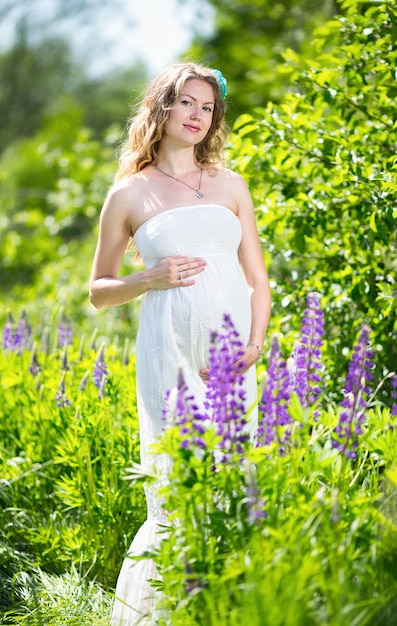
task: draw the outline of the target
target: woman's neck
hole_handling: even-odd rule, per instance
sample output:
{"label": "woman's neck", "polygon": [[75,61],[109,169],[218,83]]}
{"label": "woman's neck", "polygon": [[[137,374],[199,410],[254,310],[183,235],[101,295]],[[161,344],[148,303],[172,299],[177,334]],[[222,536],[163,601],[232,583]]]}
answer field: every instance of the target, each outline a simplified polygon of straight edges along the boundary
{"label": "woman's neck", "polygon": [[160,168],[165,170],[170,174],[182,176],[200,168],[199,167],[195,160],[193,148],[190,147],[182,150],[163,150],[159,149],[157,162],[155,164]]}

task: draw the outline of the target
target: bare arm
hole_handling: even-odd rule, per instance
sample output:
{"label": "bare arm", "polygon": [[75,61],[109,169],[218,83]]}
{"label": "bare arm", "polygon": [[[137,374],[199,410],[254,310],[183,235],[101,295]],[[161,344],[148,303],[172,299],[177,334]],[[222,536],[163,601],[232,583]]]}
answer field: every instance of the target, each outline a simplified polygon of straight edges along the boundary
{"label": "bare arm", "polygon": [[[150,289],[167,289],[175,287],[187,287],[195,283],[192,277],[204,270],[206,263],[202,259],[186,257],[167,257],[161,260],[156,266],[121,277],[117,276],[130,236],[131,229],[129,216],[130,204],[130,197],[125,188],[110,192],[105,202],[101,213],[99,229],[99,236],[92,269],[90,283],[90,300],[97,309],[124,304],[141,295]],[[182,272],[185,280],[179,280]]]}
{"label": "bare arm", "polygon": [[252,317],[251,332],[249,340],[262,346],[266,333],[269,322],[271,309],[271,297],[270,293],[269,280],[263,258],[263,252],[260,243],[256,224],[254,207],[251,196],[245,183],[242,180],[242,199],[239,206],[238,216],[240,220],[243,233],[239,251],[239,257],[245,276],[246,280],[251,291],[251,303]]}
{"label": "bare arm", "polygon": [[255,346],[262,347],[268,326],[271,310],[271,296],[267,271],[264,263],[263,254],[258,236],[253,203],[251,196],[245,182],[241,180],[240,184],[241,194],[239,198],[239,210],[238,214],[242,227],[242,238],[239,250],[239,257],[250,291],[251,315],[251,328],[249,342],[255,344],[246,349],[245,360],[252,364],[252,359],[258,360],[258,351]]}
{"label": "bare arm", "polygon": [[[235,362],[240,372],[244,372],[257,362],[259,357],[259,352],[262,348],[270,317],[271,309],[271,298],[268,275],[263,258],[263,254],[258,236],[253,203],[251,196],[245,181],[236,174],[232,182],[233,188],[233,197],[237,203],[237,214],[242,226],[242,238],[239,249],[239,257],[250,292],[251,318],[251,327],[248,342],[254,345],[244,346],[244,355]],[[208,380],[209,368],[200,370],[200,375],[204,382]]]}

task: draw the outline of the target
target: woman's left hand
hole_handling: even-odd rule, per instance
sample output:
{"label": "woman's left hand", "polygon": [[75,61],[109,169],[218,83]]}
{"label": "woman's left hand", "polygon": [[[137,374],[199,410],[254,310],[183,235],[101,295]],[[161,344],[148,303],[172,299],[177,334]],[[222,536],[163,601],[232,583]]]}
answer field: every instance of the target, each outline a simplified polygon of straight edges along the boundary
{"label": "woman's left hand", "polygon": [[246,346],[239,351],[241,353],[243,350],[243,355],[239,357],[236,361],[235,365],[237,373],[243,373],[258,362],[260,358],[260,355],[257,348],[252,345],[248,345],[250,346]]}
{"label": "woman's left hand", "polygon": [[[254,346],[247,346],[238,351],[238,356],[234,364],[236,374],[245,372],[252,366],[258,362],[260,356],[256,347]],[[204,383],[208,382],[209,376],[209,368],[204,368],[199,371],[200,376]]]}

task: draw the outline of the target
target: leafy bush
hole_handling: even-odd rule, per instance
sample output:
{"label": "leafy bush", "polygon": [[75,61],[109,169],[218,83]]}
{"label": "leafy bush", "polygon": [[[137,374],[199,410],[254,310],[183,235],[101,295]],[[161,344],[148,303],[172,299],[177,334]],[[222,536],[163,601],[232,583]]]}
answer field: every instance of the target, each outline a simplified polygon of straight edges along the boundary
{"label": "leafy bush", "polygon": [[229,157],[248,181],[258,208],[257,218],[270,264],[274,301],[274,326],[284,334],[291,326],[296,329],[299,322],[297,314],[308,291],[314,290],[323,293],[328,314],[333,321],[327,328],[329,358],[336,362],[333,379],[338,386],[346,364],[346,347],[351,345],[363,319],[371,326],[376,350],[383,350],[377,374],[381,378],[382,368],[392,369],[397,359],[396,271],[397,267],[396,249],[397,187],[395,182],[397,129],[395,124],[396,68],[397,60],[396,33],[397,12],[390,2],[375,2],[361,14],[360,3],[353,0],[346,3],[347,16],[335,18],[316,29],[312,43],[312,59],[299,58],[292,50],[284,52],[285,63],[278,68],[285,80],[293,83],[293,90],[281,105],[270,104],[252,115],[244,115],[237,121]]}

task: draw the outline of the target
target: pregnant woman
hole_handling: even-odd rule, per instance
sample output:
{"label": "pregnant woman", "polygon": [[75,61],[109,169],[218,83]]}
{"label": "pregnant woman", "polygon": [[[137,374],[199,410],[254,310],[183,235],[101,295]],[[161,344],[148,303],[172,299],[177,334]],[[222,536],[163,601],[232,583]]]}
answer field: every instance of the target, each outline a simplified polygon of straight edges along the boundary
{"label": "pregnant woman", "polygon": [[[142,465],[154,463],[149,448],[162,431],[162,412],[166,392],[175,387],[180,367],[189,390],[198,402],[205,397],[211,331],[221,329],[224,313],[230,316],[245,346],[243,356],[236,359],[236,368],[243,362],[248,407],[257,401],[255,362],[259,359],[270,314],[270,296],[268,280],[256,227],[253,203],[247,186],[241,177],[224,166],[221,151],[226,137],[224,115],[225,111],[226,81],[220,72],[192,63],[175,64],[162,72],[149,86],[137,115],[131,120],[116,179],[106,199],[101,213],[99,237],[91,277],[91,301],[96,308],[124,304],[142,295],[139,328],[136,343],[137,392]],[[155,565],[149,560],[131,560],[127,555],[118,578],[112,626],[154,623],[155,592],[148,581],[156,577]],[[140,555],[159,541],[158,524],[165,521],[163,513],[152,491],[147,489],[148,519],[134,538],[129,555]],[[118,276],[121,261],[131,237],[146,269],[122,277]],[[250,410],[248,429],[253,436],[257,426],[257,413]]]}

